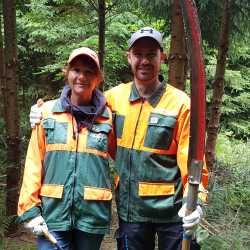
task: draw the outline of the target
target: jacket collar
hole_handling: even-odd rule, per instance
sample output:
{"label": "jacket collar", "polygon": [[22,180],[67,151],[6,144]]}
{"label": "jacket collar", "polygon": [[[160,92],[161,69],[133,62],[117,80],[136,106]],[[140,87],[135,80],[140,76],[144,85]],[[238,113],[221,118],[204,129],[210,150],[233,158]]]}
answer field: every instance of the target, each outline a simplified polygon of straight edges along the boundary
{"label": "jacket collar", "polygon": [[[166,88],[166,82],[164,81],[162,81],[156,91],[147,99],[151,106],[155,107],[158,103],[160,100],[160,99]],[[129,101],[131,102],[135,102],[135,101],[143,99],[139,94],[134,82],[133,83],[131,89],[130,95],[129,97]]]}
{"label": "jacket collar", "polygon": [[[63,106],[62,105],[60,99],[57,99],[57,100],[54,105],[52,109],[52,112],[58,113],[67,112]],[[100,116],[104,118],[109,118],[109,113],[107,107],[106,105],[101,115]]]}

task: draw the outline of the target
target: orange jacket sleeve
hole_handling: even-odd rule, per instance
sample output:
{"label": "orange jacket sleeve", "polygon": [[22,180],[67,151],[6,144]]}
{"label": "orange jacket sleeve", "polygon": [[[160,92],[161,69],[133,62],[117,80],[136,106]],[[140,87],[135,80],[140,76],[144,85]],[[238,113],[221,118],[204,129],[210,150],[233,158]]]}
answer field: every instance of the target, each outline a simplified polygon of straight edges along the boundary
{"label": "orange jacket sleeve", "polygon": [[41,203],[40,197],[39,197],[43,172],[43,164],[45,152],[45,137],[44,130],[39,123],[32,131],[32,132],[27,152],[24,171],[22,184],[19,197],[18,208],[17,212],[18,216],[17,222],[21,222],[36,216],[41,213],[39,207]]}

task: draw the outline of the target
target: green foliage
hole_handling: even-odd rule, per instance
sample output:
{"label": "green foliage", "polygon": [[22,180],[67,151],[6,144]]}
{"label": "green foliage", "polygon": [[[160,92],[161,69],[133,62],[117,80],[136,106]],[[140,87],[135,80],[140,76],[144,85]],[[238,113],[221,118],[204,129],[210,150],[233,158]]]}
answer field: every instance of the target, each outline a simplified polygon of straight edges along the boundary
{"label": "green foliage", "polygon": [[250,158],[250,142],[242,143],[242,141],[231,140],[224,134],[219,134],[216,150],[217,154],[217,167],[214,171],[210,179],[210,187],[209,204],[206,208],[206,218],[219,232],[219,234],[209,236],[202,244],[204,250],[212,250],[216,249],[227,250],[246,250],[250,248],[249,231],[250,233],[250,209],[250,168],[249,164]]}
{"label": "green foliage", "polygon": [[[204,40],[208,43],[210,47],[216,48],[218,44],[218,40],[223,6],[224,6],[224,1],[210,0],[203,0],[201,1],[195,1],[198,13],[200,24],[202,36]],[[232,39],[237,41],[242,39],[248,32],[249,35],[249,24],[250,2],[247,0],[235,1],[231,1],[232,5],[231,10],[231,29],[232,31],[230,35]],[[154,1],[148,0],[141,0],[137,1],[138,5],[142,11],[147,12],[150,16],[158,19],[162,18],[167,25],[170,22],[171,10],[171,3],[174,1],[168,1],[158,0]],[[165,25],[165,31],[169,32],[169,26]]]}
{"label": "green foliage", "polygon": [[0,249],[3,250],[33,250],[37,249],[34,243],[28,243],[24,240],[19,240],[8,239],[4,239],[2,242],[0,239]]}
{"label": "green foliage", "polygon": [[131,79],[130,72],[127,61],[126,53],[127,49],[127,42],[129,38],[131,33],[136,30],[141,26],[145,25],[141,19],[137,16],[133,14],[128,12],[124,12],[124,13],[116,16],[108,23],[106,33],[106,45],[105,68],[105,89],[107,89],[118,84],[120,82],[126,82]]}
{"label": "green foliage", "polygon": [[202,226],[198,226],[198,227],[195,234],[196,240],[198,244],[199,242],[199,244],[206,240],[209,236],[209,235],[208,231],[205,230],[200,227]]}
{"label": "green foliage", "polygon": [[[62,79],[62,75],[55,73],[59,71],[65,63],[70,51],[74,48],[79,47],[81,42],[93,34],[93,32],[97,32],[97,19],[96,14],[85,1],[70,1],[66,0],[62,1],[38,1],[32,0],[28,6],[29,10],[24,13],[20,13],[17,19],[18,31],[19,49],[22,73],[26,73],[23,78],[34,80],[34,73],[39,73],[41,74],[50,73],[54,74],[54,80]],[[31,64],[34,69],[29,68]]]}
{"label": "green foliage", "polygon": [[159,17],[157,18],[169,19],[170,13],[170,11],[171,1],[159,0],[152,1],[148,0],[139,0],[138,3],[141,8],[146,10],[146,12],[150,14],[152,16]]}
{"label": "green foliage", "polygon": [[[250,47],[245,45],[249,44],[248,43],[250,38],[250,33],[248,33],[246,32],[242,38],[235,40],[232,41],[229,52],[230,61],[229,62],[230,67],[234,67],[238,68],[239,66],[242,67],[243,72],[245,67],[246,67],[247,72],[250,65]],[[249,71],[248,73],[248,81],[249,79]]]}
{"label": "green foliage", "polygon": [[[29,10],[24,13],[20,11],[18,16],[19,38],[19,49],[22,60],[20,66],[25,75],[21,78],[29,79],[31,74],[31,81],[37,78],[35,74],[50,74],[50,80],[55,81],[62,80],[62,75],[60,71],[64,64],[71,50],[81,46],[88,46],[97,51],[98,49],[98,21],[96,12],[87,2],[83,1],[63,0],[65,1],[42,1],[32,0],[28,6]],[[105,90],[120,82],[131,80],[130,70],[128,66],[126,56],[127,42],[131,33],[132,32],[143,26],[152,26],[163,31],[166,27],[164,19],[153,18],[149,15],[145,15],[136,2],[119,1],[119,4],[109,0],[106,5],[109,10],[106,15],[105,52]],[[33,71],[28,67],[31,63],[33,66]]]}
{"label": "green foliage", "polygon": [[[221,113],[221,122],[220,124],[221,130],[225,132],[228,136],[232,136],[239,139],[243,139],[247,140],[250,136],[250,123],[249,119],[250,109],[250,67],[247,66],[250,64],[250,48],[248,44],[241,42],[241,47],[236,50],[237,56],[231,53],[228,61],[228,66],[226,70],[225,77],[225,85],[223,98],[222,102]],[[205,43],[206,55],[205,61],[206,63],[207,87],[207,94],[208,110],[211,99],[212,93],[212,87],[214,79],[216,66],[216,54],[214,49],[210,49]]]}

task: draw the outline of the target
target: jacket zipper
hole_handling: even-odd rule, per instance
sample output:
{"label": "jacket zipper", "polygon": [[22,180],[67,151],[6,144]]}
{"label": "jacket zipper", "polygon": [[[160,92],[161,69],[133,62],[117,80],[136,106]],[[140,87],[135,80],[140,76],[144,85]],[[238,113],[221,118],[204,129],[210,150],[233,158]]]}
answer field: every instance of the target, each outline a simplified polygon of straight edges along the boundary
{"label": "jacket zipper", "polygon": [[130,200],[131,186],[131,180],[130,182],[131,174],[132,157],[132,153],[134,145],[137,129],[139,121],[143,106],[145,100],[146,99],[142,98],[141,105],[138,117],[137,118],[136,124],[134,132],[134,135],[131,148],[130,150],[129,159],[129,168],[128,185],[128,205],[127,207],[128,211],[127,215],[129,223],[130,221],[131,223],[131,212],[130,214],[131,206],[130,202],[131,198]]}
{"label": "jacket zipper", "polygon": [[[79,132],[77,128],[77,132],[75,137],[76,141],[75,158],[74,168],[73,175],[72,190],[73,190],[72,195],[71,209],[70,214],[71,214],[70,218],[71,224],[70,222],[71,226],[71,229],[75,228],[74,227],[74,223],[75,223],[73,219],[74,213],[73,214],[74,206],[74,196],[75,192],[76,178],[77,161],[78,159],[78,148],[79,136]],[[73,126],[75,125],[73,124],[72,124]],[[75,135],[75,132],[74,133]]]}

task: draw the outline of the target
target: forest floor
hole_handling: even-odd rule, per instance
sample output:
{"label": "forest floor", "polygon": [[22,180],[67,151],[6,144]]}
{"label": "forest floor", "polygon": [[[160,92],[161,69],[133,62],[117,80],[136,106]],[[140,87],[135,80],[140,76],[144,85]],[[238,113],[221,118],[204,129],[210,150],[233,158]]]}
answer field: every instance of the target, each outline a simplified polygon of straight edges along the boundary
{"label": "forest floor", "polygon": [[[5,238],[3,242],[3,245],[0,245],[0,250],[34,250],[36,249],[35,238],[32,234],[28,233],[22,228],[20,228],[20,229],[16,234],[11,237]],[[112,221],[110,233],[106,235],[102,243],[100,250],[116,250],[116,247],[115,232],[117,228],[118,222],[115,202],[113,202],[112,205]]]}

